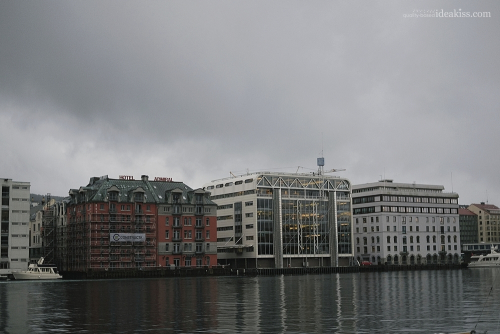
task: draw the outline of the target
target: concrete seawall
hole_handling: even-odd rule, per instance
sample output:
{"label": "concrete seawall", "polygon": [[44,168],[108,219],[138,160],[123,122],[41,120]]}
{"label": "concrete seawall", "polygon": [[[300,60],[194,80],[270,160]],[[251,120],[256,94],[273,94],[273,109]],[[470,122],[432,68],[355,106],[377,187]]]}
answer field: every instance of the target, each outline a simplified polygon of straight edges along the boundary
{"label": "concrete seawall", "polygon": [[170,277],[192,277],[215,276],[265,276],[288,275],[325,274],[366,272],[403,271],[424,270],[455,270],[468,268],[466,265],[452,264],[449,265],[433,264],[427,265],[380,265],[344,267],[318,267],[276,268],[266,268],[236,269],[228,267],[194,268],[178,268],[174,269],[166,268],[122,269],[108,270],[89,270],[85,272],[61,272],[64,279],[106,279],[129,278],[147,278]]}

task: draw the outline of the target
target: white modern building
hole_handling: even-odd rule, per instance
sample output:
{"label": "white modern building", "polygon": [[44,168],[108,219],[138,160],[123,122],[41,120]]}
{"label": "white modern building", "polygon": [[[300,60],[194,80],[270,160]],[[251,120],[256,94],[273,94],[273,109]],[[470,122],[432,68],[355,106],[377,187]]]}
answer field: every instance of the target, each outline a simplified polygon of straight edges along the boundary
{"label": "white modern building", "polygon": [[18,182],[6,178],[1,180],[2,192],[0,243],[0,274],[9,274],[13,271],[22,270],[27,270],[29,259],[29,232],[30,210],[30,182]]}
{"label": "white modern building", "polygon": [[375,264],[401,264],[458,263],[460,259],[460,239],[458,205],[458,193],[444,193],[444,187],[439,185],[410,184],[406,183],[395,183],[391,180],[382,180],[378,182],[352,186],[354,229],[354,250],[357,261],[369,261]]}
{"label": "white modern building", "polygon": [[347,266],[353,263],[352,233],[351,184],[347,179],[324,175],[324,173],[296,174],[262,172],[213,181],[203,187],[211,193],[211,198],[217,205],[217,236],[218,262],[240,268],[276,268],[309,266],[314,267]]}

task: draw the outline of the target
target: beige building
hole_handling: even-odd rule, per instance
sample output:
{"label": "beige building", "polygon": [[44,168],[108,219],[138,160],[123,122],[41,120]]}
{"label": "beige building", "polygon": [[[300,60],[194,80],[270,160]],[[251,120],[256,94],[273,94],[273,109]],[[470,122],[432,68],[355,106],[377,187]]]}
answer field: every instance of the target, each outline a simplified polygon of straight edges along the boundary
{"label": "beige building", "polygon": [[500,242],[500,208],[494,205],[482,202],[479,204],[472,204],[467,208],[478,216],[478,241],[481,243]]}

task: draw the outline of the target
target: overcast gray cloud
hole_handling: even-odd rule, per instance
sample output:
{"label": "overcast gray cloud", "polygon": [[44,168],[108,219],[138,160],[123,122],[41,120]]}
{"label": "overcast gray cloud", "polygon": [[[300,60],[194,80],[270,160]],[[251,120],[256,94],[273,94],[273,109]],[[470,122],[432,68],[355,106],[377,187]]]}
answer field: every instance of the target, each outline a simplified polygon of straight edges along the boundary
{"label": "overcast gray cloud", "polygon": [[[0,1],[0,176],[31,182],[33,192],[65,195],[69,189],[85,185],[91,176],[142,175],[165,176],[184,181],[192,187],[200,187],[207,181],[249,171],[266,170],[296,172],[311,172],[323,149],[327,169],[346,168],[341,174],[355,183],[372,182],[384,177],[395,181],[440,184],[459,193],[461,204],[484,201],[500,205],[499,155],[495,152],[499,141],[500,41],[499,2],[493,1],[362,1],[106,1]],[[431,11],[490,12],[490,18],[411,18],[403,16]]]}

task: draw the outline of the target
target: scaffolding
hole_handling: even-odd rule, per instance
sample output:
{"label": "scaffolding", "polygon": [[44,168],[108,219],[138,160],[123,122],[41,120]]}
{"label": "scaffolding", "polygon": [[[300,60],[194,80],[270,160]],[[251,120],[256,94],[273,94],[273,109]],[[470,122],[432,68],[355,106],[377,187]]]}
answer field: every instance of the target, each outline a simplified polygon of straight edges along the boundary
{"label": "scaffolding", "polygon": [[56,224],[55,222],[56,218],[54,210],[55,208],[51,201],[51,195],[49,192],[46,197],[46,204],[42,212],[42,253],[44,258],[44,262],[49,263],[54,263],[55,259],[56,234],[55,232]]}
{"label": "scaffolding", "polygon": [[[156,236],[156,218],[154,214],[145,214],[140,208],[134,212],[123,213],[117,212],[114,208],[102,213],[86,212],[87,203],[69,206],[69,218],[67,238],[68,262],[68,267],[70,271],[105,270],[119,268],[137,268],[155,266],[157,257]],[[111,242],[111,236],[118,233],[144,233],[146,240],[138,242]]]}

